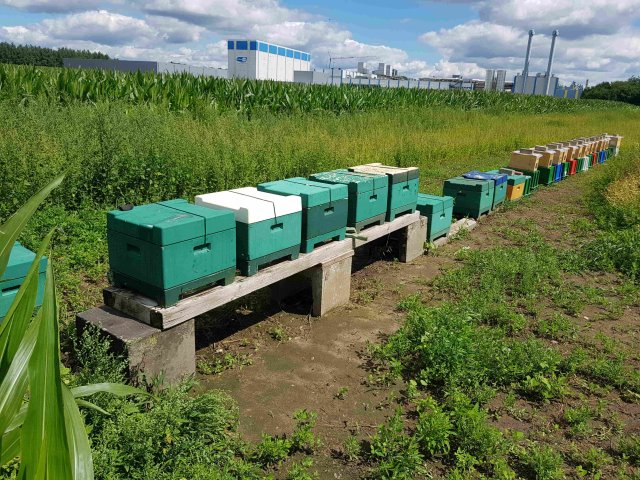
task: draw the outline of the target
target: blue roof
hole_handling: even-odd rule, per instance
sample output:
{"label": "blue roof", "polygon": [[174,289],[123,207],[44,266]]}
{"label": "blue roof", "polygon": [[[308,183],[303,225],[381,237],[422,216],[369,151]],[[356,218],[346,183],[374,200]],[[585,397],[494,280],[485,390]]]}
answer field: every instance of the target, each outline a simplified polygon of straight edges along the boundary
{"label": "blue roof", "polygon": [[260,41],[258,40],[228,40],[228,49],[231,50],[237,49],[248,50],[248,49],[257,50],[291,58],[300,59],[304,61],[310,61],[311,57],[309,53],[298,50],[292,49],[278,45]]}

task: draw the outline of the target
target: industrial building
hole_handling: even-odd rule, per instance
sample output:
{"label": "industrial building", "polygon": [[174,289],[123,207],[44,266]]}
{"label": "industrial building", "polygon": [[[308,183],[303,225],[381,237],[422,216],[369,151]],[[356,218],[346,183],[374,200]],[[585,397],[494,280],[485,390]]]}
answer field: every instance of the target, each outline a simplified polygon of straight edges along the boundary
{"label": "industrial building", "polygon": [[309,72],[311,68],[311,54],[285,47],[256,40],[228,40],[228,78],[241,78],[263,80],[272,80],[288,82],[294,82],[294,71]]}
{"label": "industrial building", "polygon": [[101,70],[127,72],[132,73],[139,72],[151,72],[160,74],[165,73],[188,73],[197,76],[203,76],[221,78],[227,78],[227,70],[222,68],[200,67],[177,63],[160,62],[152,61],[124,60],[110,59],[106,60],[98,59],[63,58],[63,66],[69,68],[99,69]]}

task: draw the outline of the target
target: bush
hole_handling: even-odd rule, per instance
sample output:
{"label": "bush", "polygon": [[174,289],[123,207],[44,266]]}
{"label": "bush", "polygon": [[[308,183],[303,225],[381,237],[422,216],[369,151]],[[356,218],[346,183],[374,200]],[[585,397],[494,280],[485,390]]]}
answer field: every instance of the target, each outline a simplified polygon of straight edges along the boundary
{"label": "bush", "polygon": [[542,446],[534,444],[519,457],[523,464],[531,473],[533,478],[537,480],[558,480],[564,478],[564,474],[562,468],[563,460],[561,455],[548,446]]}

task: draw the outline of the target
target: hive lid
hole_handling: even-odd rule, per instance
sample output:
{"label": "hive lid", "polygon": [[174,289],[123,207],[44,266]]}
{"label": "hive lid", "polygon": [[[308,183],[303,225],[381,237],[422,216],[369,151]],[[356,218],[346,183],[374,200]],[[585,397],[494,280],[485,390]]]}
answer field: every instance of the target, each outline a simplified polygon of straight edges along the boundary
{"label": "hive lid", "polygon": [[350,166],[348,170],[355,173],[386,174],[390,179],[392,184],[409,181],[410,180],[417,179],[419,175],[419,169],[416,167],[401,167],[389,166],[378,163],[371,163],[352,167]]}
{"label": "hive lid", "polygon": [[417,205],[418,209],[422,213],[439,213],[446,209],[453,207],[453,197],[447,196],[440,196],[418,193]]}
{"label": "hive lid", "polygon": [[371,191],[375,189],[388,187],[388,176],[383,174],[360,174],[343,169],[315,174],[310,177],[312,180],[335,184],[346,184],[350,193],[362,193]]}
{"label": "hive lid", "polygon": [[514,185],[519,185],[525,183],[528,177],[524,175],[512,175],[508,177],[508,184],[513,186]]}
{"label": "hive lid", "polygon": [[464,179],[465,178],[479,180],[491,181],[495,182],[495,186],[504,184],[507,180],[507,175],[498,173],[497,174],[489,173],[485,173],[475,170],[463,174]]}
{"label": "hive lid", "polygon": [[485,192],[485,191],[494,189],[494,181],[481,180],[469,179],[462,177],[455,177],[445,181],[445,188],[448,184],[453,188],[464,190]]}
{"label": "hive lid", "polygon": [[199,195],[195,197],[196,204],[210,209],[234,212],[235,220],[242,223],[249,224],[280,217],[301,211],[302,205],[301,198],[295,194],[286,196],[259,191],[252,186],[232,190]]}
{"label": "hive lid", "polygon": [[324,183],[306,179],[301,177],[295,177],[288,179],[263,183],[258,185],[258,190],[265,192],[282,195],[297,195],[301,197],[302,205],[303,208],[309,208],[339,200],[348,198],[348,189],[346,185]]}
{"label": "hive lid", "polygon": [[146,241],[153,244],[164,246],[188,240],[234,227],[233,216],[220,212],[215,212],[199,206],[191,204],[182,198],[140,206],[134,206],[132,210],[125,211],[115,210],[108,213],[107,225],[108,229]]}
{"label": "hive lid", "polygon": [[[20,242],[15,242],[10,254],[9,261],[6,269],[0,280],[2,282],[26,277],[33,261],[35,260],[36,254],[23,246]],[[38,272],[43,273],[46,271],[47,259],[46,257],[42,257],[39,265]]]}

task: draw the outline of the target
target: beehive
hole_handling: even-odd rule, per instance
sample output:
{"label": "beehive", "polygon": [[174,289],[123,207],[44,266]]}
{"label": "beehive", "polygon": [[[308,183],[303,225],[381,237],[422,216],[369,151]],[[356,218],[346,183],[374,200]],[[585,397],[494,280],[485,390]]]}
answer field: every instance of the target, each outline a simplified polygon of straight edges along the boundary
{"label": "beehive", "polygon": [[[18,291],[24,282],[30,268],[36,257],[35,253],[29,250],[16,241],[10,253],[9,261],[6,269],[0,280],[0,321],[2,321],[8,312],[15,298]],[[38,291],[36,301],[36,306],[41,306],[44,293],[44,285],[46,276],[47,258],[42,256],[38,266]]]}
{"label": "beehive", "polygon": [[508,166],[517,170],[536,171],[538,168],[539,162],[542,155],[538,153],[531,149],[525,149],[512,152],[510,160]]}
{"label": "beehive", "polygon": [[302,225],[301,252],[310,253],[317,245],[330,240],[341,240],[345,238],[348,212],[348,189],[346,185],[340,184],[330,184],[318,182],[300,177],[259,184],[257,190],[269,193],[281,195],[297,195],[301,198],[302,206]]}
{"label": "beehive", "polygon": [[368,164],[351,167],[348,170],[355,173],[368,174],[386,174],[389,178],[389,187],[388,202],[386,220],[391,222],[398,216],[407,213],[411,213],[415,212],[419,185],[419,170],[415,167],[396,167],[383,165],[379,163]]}
{"label": "beehive", "polygon": [[348,207],[347,226],[359,231],[370,226],[383,224],[387,213],[389,180],[387,175],[369,175],[359,174],[342,169],[312,175],[309,179],[323,183],[347,185],[348,191]]}
{"label": "beehive", "polygon": [[423,216],[427,217],[427,241],[431,242],[440,237],[445,236],[449,233],[452,221],[454,199],[449,196],[439,196],[423,194],[418,193],[417,202],[417,209]]}
{"label": "beehive", "polygon": [[494,182],[490,181],[467,179],[463,177],[456,177],[445,181],[443,193],[446,196],[450,196],[454,198],[453,214],[459,217],[466,217],[479,218],[482,214],[490,212],[492,207],[494,195]]}
{"label": "beehive", "polygon": [[228,284],[233,281],[236,267],[235,224],[233,215],[228,212],[219,212],[190,204],[185,200],[172,200],[132,208],[124,211],[117,210],[109,212],[107,217],[109,259],[114,285],[133,289],[157,301],[160,305],[167,306],[176,303],[183,294],[217,282]]}
{"label": "beehive", "polygon": [[237,265],[243,275],[248,276],[256,274],[260,268],[284,259],[294,260],[298,258],[300,249],[302,217],[301,197],[295,195],[285,196],[259,191],[252,186],[238,189],[195,196],[196,204],[217,211],[231,212],[235,218],[236,234],[236,247]]}
{"label": "beehive", "polygon": [[472,171],[462,175],[465,178],[470,179],[492,181],[494,184],[494,196],[492,204],[492,210],[496,209],[500,205],[505,201],[507,193],[507,181],[508,177],[506,174],[494,173],[484,173],[477,171]]}
{"label": "beehive", "polygon": [[561,157],[560,152],[558,152],[545,146],[538,146],[540,145],[534,147],[534,151],[542,155],[540,159],[539,158],[538,168],[542,167],[546,168],[550,168],[554,163],[558,163],[555,161]]}
{"label": "beehive", "polygon": [[501,168],[502,169],[489,171],[486,173],[497,174],[507,174],[507,188],[506,199],[511,202],[518,200],[524,196],[528,177],[523,175],[522,174],[511,169],[507,169]]}

